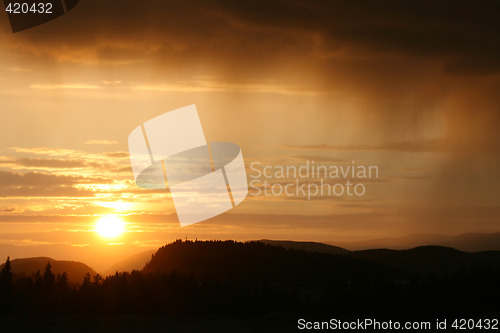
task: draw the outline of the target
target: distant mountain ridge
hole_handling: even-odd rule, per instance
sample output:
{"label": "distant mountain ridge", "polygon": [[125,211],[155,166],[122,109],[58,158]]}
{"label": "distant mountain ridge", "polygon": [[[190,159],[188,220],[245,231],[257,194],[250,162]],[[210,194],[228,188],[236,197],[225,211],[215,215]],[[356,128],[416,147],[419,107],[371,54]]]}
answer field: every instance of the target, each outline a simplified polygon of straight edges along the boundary
{"label": "distant mountain ridge", "polygon": [[102,275],[110,266],[126,259],[136,254],[147,250],[147,248],[132,244],[117,244],[110,246],[106,243],[98,243],[85,246],[75,246],[68,244],[54,244],[22,246],[10,244],[2,244],[0,241],[0,263],[3,263],[8,255],[11,259],[24,258],[28,258],[40,256],[54,258],[58,260],[68,260],[80,262],[84,262]]}
{"label": "distant mountain ridge", "polygon": [[158,250],[149,250],[147,251],[141,252],[127,258],[113,265],[104,271],[104,275],[111,275],[117,272],[130,272],[134,270],[142,270],[146,264],[151,259],[152,255]]}
{"label": "distant mountain ridge", "polygon": [[[410,280],[416,276],[427,278],[434,275],[440,277],[466,275],[477,271],[500,270],[500,251],[489,251],[474,253],[469,253],[441,246],[426,246],[405,250],[396,250],[382,249],[355,251],[341,251],[344,249],[324,247],[320,243],[281,241],[271,241],[267,240],[242,243],[230,241],[207,242],[203,241],[191,242],[176,241],[161,248],[152,256],[151,261],[145,265],[143,272],[167,274],[175,273],[200,279],[224,280],[226,278],[245,281],[278,281],[282,283],[304,279],[327,281],[356,281],[367,279],[394,281],[399,280]],[[337,251],[341,253],[325,253],[320,251]]]}
{"label": "distant mountain ridge", "polygon": [[458,250],[450,247],[438,246],[420,246],[405,250],[377,249],[351,251],[338,247],[321,243],[311,242],[279,241],[260,240],[264,243],[284,247],[282,248],[300,250],[338,255],[345,255],[362,260],[383,265],[389,267],[402,270],[409,273],[419,273],[427,275],[434,273],[441,274],[453,274],[463,270],[477,269],[487,267],[495,269],[500,267],[500,251],[486,251],[471,253]]}
{"label": "distant mountain ridge", "polygon": [[[411,273],[417,272],[428,275],[432,273],[445,274],[457,272],[464,269],[472,269],[489,266],[494,267],[500,267],[500,251],[485,251],[477,253],[470,253],[457,250],[449,247],[439,246],[420,246],[409,249],[400,250],[378,249],[351,251],[337,246],[316,242],[276,240],[263,239],[255,242],[257,242],[286,249],[299,250],[334,255],[347,255],[363,261],[367,261]],[[151,258],[154,251],[145,251],[129,258],[111,267],[106,273],[113,274],[118,271],[130,271],[134,269],[139,270],[144,267]]]}
{"label": "distant mountain ridge", "polygon": [[[167,253],[179,251],[179,241],[169,244],[155,251],[151,250],[140,252],[116,263],[106,270],[103,275],[112,275],[116,272],[123,272],[135,270],[143,270],[147,272],[158,270],[164,272],[183,271],[189,274],[193,273],[209,275],[210,268],[206,265],[218,256],[223,258],[228,266],[235,265],[242,271],[246,270],[238,264],[237,252],[250,262],[252,257],[251,251],[262,251],[267,246],[274,248],[327,255],[332,255],[337,258],[325,260],[339,263],[344,268],[350,265],[358,265],[360,262],[387,268],[410,274],[419,273],[427,275],[432,273],[443,274],[452,274],[463,270],[480,269],[486,267],[495,268],[500,267],[500,251],[483,251],[475,253],[466,252],[449,247],[432,245],[419,246],[408,249],[389,249],[385,248],[351,251],[342,247],[316,242],[277,240],[262,239],[258,241],[243,242],[225,241],[218,241],[213,243],[225,245],[219,247],[235,253],[229,255],[220,249],[198,254],[193,249],[189,250],[191,244],[199,243],[197,248],[208,249],[210,242],[192,242],[188,241],[183,250],[176,255]],[[43,270],[49,260],[53,266],[52,270],[55,274],[66,271],[72,280],[80,283],[85,273],[96,274],[95,270],[80,262],[64,261],[55,260],[47,257],[35,258],[15,259],[11,261],[13,265],[13,273],[18,274],[24,272],[29,275],[39,270]],[[467,241],[471,244],[475,244],[481,240],[490,240],[485,242],[489,248],[493,247],[492,243],[500,234],[466,234],[460,236],[447,238],[448,242],[452,244],[458,241]],[[247,266],[259,271],[268,269],[272,271],[276,268],[269,264],[265,259],[262,266],[254,262]],[[245,250],[241,253],[242,244],[251,244],[252,250]],[[223,267],[218,263],[214,265],[221,271],[225,271],[228,267]],[[439,240],[437,236],[429,238],[429,243]],[[274,255],[280,256],[275,251],[267,249]],[[337,259],[339,255],[348,259]],[[471,248],[478,249],[477,245]],[[356,263],[350,262],[353,258]],[[309,256],[303,254],[299,256]]]}
{"label": "distant mountain ridge", "polygon": [[372,239],[360,241],[346,242],[339,241],[333,242],[324,242],[327,244],[338,246],[354,251],[361,250],[387,248],[399,250],[409,249],[422,246],[440,246],[453,248],[461,251],[468,252],[500,251],[500,233],[466,233],[457,235],[417,234],[400,237],[384,238]]}
{"label": "distant mountain ridge", "polygon": [[360,259],[400,269],[412,273],[418,273],[427,275],[432,274],[454,274],[475,269],[484,269],[482,268],[496,269],[500,268],[500,251],[489,251],[473,253],[464,252],[451,248],[439,246],[423,246],[405,250],[395,250],[381,249],[354,251],[347,255]]}
{"label": "distant mountain ridge", "polygon": [[[85,273],[90,273],[92,277],[97,274],[93,269],[84,263],[73,261],[65,261],[57,260],[47,257],[35,257],[33,258],[24,258],[11,260],[11,270],[15,277],[19,277],[22,275],[30,276],[40,270],[42,275],[46,266],[50,261],[51,267],[51,271],[55,274],[67,272],[69,281],[75,283],[82,283]],[[4,267],[4,263],[0,265],[0,270]]]}

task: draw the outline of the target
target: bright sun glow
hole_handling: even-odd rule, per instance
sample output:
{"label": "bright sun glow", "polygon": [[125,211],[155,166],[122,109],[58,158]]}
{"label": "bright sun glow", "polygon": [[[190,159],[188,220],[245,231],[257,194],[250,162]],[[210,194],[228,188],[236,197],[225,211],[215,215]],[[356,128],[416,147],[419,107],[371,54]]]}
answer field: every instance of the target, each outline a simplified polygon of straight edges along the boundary
{"label": "bright sun glow", "polygon": [[118,236],[123,233],[125,228],[125,224],[120,217],[116,216],[103,216],[97,221],[95,229],[102,237],[109,238],[113,238]]}

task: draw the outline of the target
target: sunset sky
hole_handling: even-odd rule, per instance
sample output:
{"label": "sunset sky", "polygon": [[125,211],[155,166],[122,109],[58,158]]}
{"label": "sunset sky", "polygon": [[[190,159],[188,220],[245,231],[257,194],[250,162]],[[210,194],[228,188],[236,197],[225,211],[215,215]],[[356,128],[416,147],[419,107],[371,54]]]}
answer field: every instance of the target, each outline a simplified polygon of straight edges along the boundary
{"label": "sunset sky", "polygon": [[[181,238],[250,240],[262,238],[340,242],[418,234],[455,235],[470,232],[500,232],[500,3],[486,0],[489,10],[461,1],[385,1],[381,2],[333,1],[112,1],[84,0],[68,14],[39,27],[12,34],[6,13],[0,13],[0,235],[0,260],[14,252],[27,256],[49,255],[58,259],[80,259],[98,268],[113,265],[102,252],[122,257]],[[133,129],[153,116],[195,103],[208,141],[232,141],[241,147],[250,177],[250,162],[266,165],[300,165],[309,161],[326,165],[377,165],[380,177],[365,182],[367,195],[357,198],[262,196],[250,196],[230,213],[181,229],[171,199],[165,191],[140,189],[134,182],[128,154],[127,137]],[[104,239],[93,230],[101,215],[119,214],[126,223],[126,231],[114,240]]]}

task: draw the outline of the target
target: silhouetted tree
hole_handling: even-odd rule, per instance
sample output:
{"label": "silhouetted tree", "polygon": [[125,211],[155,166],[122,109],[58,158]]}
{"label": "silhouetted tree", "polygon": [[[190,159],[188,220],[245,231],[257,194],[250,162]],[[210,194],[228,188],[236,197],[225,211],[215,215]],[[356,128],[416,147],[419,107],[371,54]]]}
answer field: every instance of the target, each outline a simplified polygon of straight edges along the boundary
{"label": "silhouetted tree", "polygon": [[10,312],[12,307],[13,278],[11,268],[10,258],[8,256],[5,264],[0,273],[0,310],[3,314],[3,312]]}
{"label": "silhouetted tree", "polygon": [[43,286],[43,279],[40,270],[37,270],[35,274],[34,272],[33,278],[35,286],[39,289]]}
{"label": "silhouetted tree", "polygon": [[68,276],[66,272],[61,273],[58,273],[56,279],[56,284],[59,289],[63,289],[68,287]]}
{"label": "silhouetted tree", "polygon": [[43,278],[44,282],[46,286],[53,286],[55,283],[55,276],[52,272],[51,270],[51,266],[50,262],[48,262],[45,268]]}
{"label": "silhouetted tree", "polygon": [[7,257],[5,264],[0,273],[0,285],[4,287],[5,288],[10,288],[12,285],[12,279],[13,277],[11,269],[10,257]]}
{"label": "silhouetted tree", "polygon": [[94,286],[98,286],[102,284],[102,280],[103,280],[102,276],[100,274],[96,274],[93,278],[93,284]]}
{"label": "silhouetted tree", "polygon": [[87,288],[92,286],[91,279],[91,277],[90,273],[86,273],[84,276],[83,283],[82,281],[81,287],[82,289]]}

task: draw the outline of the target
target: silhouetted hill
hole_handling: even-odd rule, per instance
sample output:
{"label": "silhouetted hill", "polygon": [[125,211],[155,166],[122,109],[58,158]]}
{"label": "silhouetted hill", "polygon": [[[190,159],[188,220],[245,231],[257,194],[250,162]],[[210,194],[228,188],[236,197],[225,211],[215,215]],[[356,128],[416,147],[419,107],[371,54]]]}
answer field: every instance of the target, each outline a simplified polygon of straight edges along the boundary
{"label": "silhouetted hill", "polygon": [[330,254],[345,254],[350,251],[340,247],[321,243],[317,242],[306,242],[292,241],[272,240],[264,239],[257,241],[262,243],[271,245],[280,246],[286,249],[290,249],[303,250],[311,252],[316,252]]}
{"label": "silhouetted hill", "polygon": [[450,237],[447,241],[443,241],[441,245],[452,247],[464,251],[469,252],[492,251],[500,251],[500,233],[468,233],[464,234]]}
{"label": "silhouetted hill", "polygon": [[432,274],[430,273],[443,274],[452,274],[471,269],[500,268],[500,251],[493,251],[473,253],[468,253],[445,247],[435,246],[423,246],[407,250],[398,250],[380,249],[351,252],[347,255],[360,259],[366,260],[396,268],[413,273]]}
{"label": "silhouetted hill", "polygon": [[377,278],[396,280],[412,276],[416,273],[428,276],[433,273],[438,275],[455,274],[465,271],[483,269],[500,269],[500,252],[495,251],[468,253],[445,247],[435,246],[426,246],[405,250],[376,249],[351,252],[344,249],[313,242],[298,242],[263,240],[256,242],[240,243],[231,241],[219,242],[177,242],[161,247],[144,268],[144,272],[170,273],[175,271],[186,276],[193,275],[197,278],[250,280],[255,281],[291,281],[285,276],[295,276],[303,282],[308,279],[313,280],[315,275],[321,275],[332,281],[342,281],[363,279],[363,274],[372,275],[375,271]]}
{"label": "silhouetted hill", "polygon": [[161,248],[154,254],[150,262],[144,267],[143,272],[169,274],[173,272],[186,276],[192,275],[198,279],[209,279],[221,281],[230,280],[234,281],[271,282],[301,285],[329,285],[333,283],[360,280],[390,280],[403,278],[404,274],[396,269],[342,255],[335,255],[299,250],[286,249],[282,247],[256,242],[241,243],[232,241],[214,241],[208,242],[202,241],[190,242],[177,241]]}
{"label": "silhouetted hill", "polygon": [[496,251],[500,251],[500,233],[468,233],[454,236],[447,235],[425,234],[418,234],[401,237],[373,239],[369,240],[349,242],[344,242],[340,241],[327,243],[345,248],[351,250],[359,250],[385,248],[400,250],[413,248],[423,246],[440,246],[449,247],[467,252]]}
{"label": "silhouetted hill", "polygon": [[[30,276],[38,270],[43,274],[44,269],[48,262],[50,262],[52,272],[56,275],[59,273],[67,272],[69,281],[76,283],[81,283],[85,274],[90,273],[93,277],[96,273],[92,268],[81,262],[69,261],[61,261],[46,257],[38,257],[34,258],[27,258],[11,260],[11,268],[15,277],[26,276]],[[0,270],[3,268],[4,264],[0,265]]]}
{"label": "silhouetted hill", "polygon": [[134,270],[142,270],[148,261],[150,261],[152,256],[157,250],[149,250],[147,251],[141,252],[134,255],[113,265],[105,271],[104,270],[104,275],[111,275],[117,272],[130,272]]}
{"label": "silhouetted hill", "polygon": [[356,251],[352,252],[339,247],[315,242],[302,242],[286,241],[260,240],[262,243],[279,246],[289,249],[298,249],[313,252],[348,255],[363,260],[380,264],[410,273],[418,273],[428,275],[433,273],[438,274],[453,274],[465,270],[491,268],[496,268],[500,267],[500,251],[489,251],[474,253],[469,253],[457,250],[452,248],[440,246],[423,246],[405,250],[376,249]]}
{"label": "silhouetted hill", "polygon": [[54,258],[60,260],[67,260],[81,262],[85,263],[101,274],[113,264],[121,261],[133,255],[146,250],[146,248],[131,244],[117,244],[110,246],[105,242],[100,243],[98,242],[85,246],[73,246],[69,244],[47,244],[27,246],[20,246],[9,244],[0,244],[0,262],[2,263],[9,255],[11,259],[24,258],[28,258],[40,256]]}

